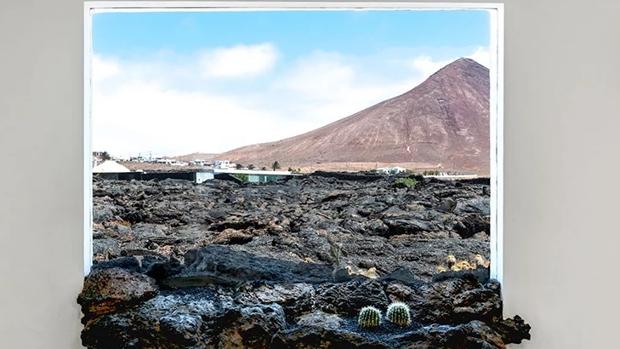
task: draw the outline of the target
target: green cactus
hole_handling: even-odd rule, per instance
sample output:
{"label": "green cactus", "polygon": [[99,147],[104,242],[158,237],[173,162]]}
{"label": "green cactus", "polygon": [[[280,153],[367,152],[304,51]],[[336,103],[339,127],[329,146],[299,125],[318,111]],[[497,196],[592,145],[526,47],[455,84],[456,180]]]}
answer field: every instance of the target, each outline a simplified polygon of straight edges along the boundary
{"label": "green cactus", "polygon": [[387,320],[399,326],[405,327],[411,324],[411,320],[410,311],[409,307],[404,303],[400,302],[396,302],[389,305],[386,314]]}
{"label": "green cactus", "polygon": [[381,312],[377,308],[370,306],[366,306],[361,309],[359,313],[358,319],[358,323],[360,327],[365,328],[373,328],[378,327],[381,323]]}

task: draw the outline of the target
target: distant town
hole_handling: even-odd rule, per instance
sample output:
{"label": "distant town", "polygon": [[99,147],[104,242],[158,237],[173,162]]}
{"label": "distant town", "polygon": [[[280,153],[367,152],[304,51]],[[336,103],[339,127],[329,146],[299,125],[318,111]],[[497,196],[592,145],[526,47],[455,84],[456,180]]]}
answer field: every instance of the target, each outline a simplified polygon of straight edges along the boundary
{"label": "distant town", "polygon": [[[239,182],[262,183],[279,180],[286,177],[299,175],[304,173],[301,168],[289,167],[283,170],[283,166],[278,160],[274,160],[270,167],[264,166],[259,167],[252,164],[245,165],[226,160],[214,160],[196,159],[185,161],[173,157],[146,155],[135,156],[128,159],[116,158],[105,151],[97,151],[92,153],[92,162],[93,174],[97,177],[105,179],[123,179],[127,180],[136,179],[142,180],[159,179],[181,179],[193,181],[199,183],[216,178],[234,180]],[[476,178],[477,175],[448,171],[431,170],[411,171],[402,167],[393,166],[389,167],[378,167],[366,172],[387,175],[395,175],[408,173],[447,179],[459,179]],[[342,171],[337,172],[361,172],[359,171]]]}

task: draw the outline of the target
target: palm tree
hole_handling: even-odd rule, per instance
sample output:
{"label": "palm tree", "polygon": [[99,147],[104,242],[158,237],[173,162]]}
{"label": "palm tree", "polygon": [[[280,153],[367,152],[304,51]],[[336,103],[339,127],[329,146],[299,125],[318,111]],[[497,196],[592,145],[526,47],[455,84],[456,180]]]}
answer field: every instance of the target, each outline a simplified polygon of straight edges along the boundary
{"label": "palm tree", "polygon": [[281,167],[278,161],[276,161],[272,164],[271,168],[272,166],[273,171],[275,171],[281,168]]}

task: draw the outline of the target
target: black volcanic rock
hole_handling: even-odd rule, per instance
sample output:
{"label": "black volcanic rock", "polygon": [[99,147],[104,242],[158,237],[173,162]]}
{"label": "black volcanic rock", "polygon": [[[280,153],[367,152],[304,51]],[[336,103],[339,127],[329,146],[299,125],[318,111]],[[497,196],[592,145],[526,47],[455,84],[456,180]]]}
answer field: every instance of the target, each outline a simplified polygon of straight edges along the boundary
{"label": "black volcanic rock", "polygon": [[[500,285],[488,278],[489,237],[486,225],[490,220],[488,181],[451,182],[420,178],[413,188],[394,188],[395,177],[356,175],[325,175],[293,177],[288,181],[257,185],[215,180],[198,185],[182,181],[94,181],[95,209],[105,212],[95,224],[95,263],[79,299],[84,313],[82,343],[88,348],[368,348],[497,348],[529,338],[529,326],[521,318],[502,319]],[[404,328],[385,324],[375,331],[362,330],[356,323],[357,311],[370,304],[383,310],[393,301],[405,302],[411,309],[412,324]]]}
{"label": "black volcanic rock", "polygon": [[361,308],[367,305],[372,305],[378,308],[385,308],[389,304],[389,300],[384,290],[384,284],[380,282],[371,280],[357,280],[346,283],[330,284],[320,285],[317,289],[317,294],[315,304],[317,308],[329,313],[342,314],[350,316],[355,316]]}
{"label": "black volcanic rock", "polygon": [[222,246],[213,245],[205,248],[189,251],[185,257],[185,264],[178,273],[167,278],[161,282],[166,286],[172,288],[180,288],[204,286],[215,284],[235,285],[245,282],[278,282],[301,283],[319,283],[332,281],[332,268],[324,264],[304,263],[296,263],[284,260],[256,256],[246,252],[238,251]]}
{"label": "black volcanic rock", "polygon": [[[213,180],[201,185],[195,185],[189,182],[168,180],[156,182],[95,181],[94,186],[95,210],[115,212],[107,220],[94,224],[95,261],[103,261],[124,256],[159,258],[174,257],[182,261],[189,250],[212,245],[228,245],[235,251],[248,253],[252,255],[296,263],[332,265],[338,262],[343,267],[366,270],[375,268],[379,277],[401,267],[408,269],[420,280],[430,280],[449,254],[472,263],[478,258],[488,259],[490,219],[488,185],[433,180],[420,178],[415,188],[393,188],[394,178],[382,176],[354,176],[349,179],[322,175],[295,177],[285,182],[260,185],[242,185],[220,180]],[[337,262],[332,255],[335,250],[340,251]],[[451,210],[446,208],[446,201],[452,201]]]}
{"label": "black volcanic rock", "polygon": [[115,312],[153,297],[158,293],[158,288],[154,279],[142,274],[120,268],[94,270],[85,281],[82,292],[78,298],[78,303],[82,306],[82,310],[86,317],[91,316],[96,316]]}
{"label": "black volcanic rock", "polygon": [[[321,284],[247,282],[230,287],[228,282],[213,282],[207,287],[164,290],[151,298],[136,302],[131,298],[112,311],[101,312],[91,307],[84,307],[85,328],[82,333],[82,343],[88,348],[310,348],[318,347],[333,348],[505,348],[505,344],[516,343],[529,338],[529,326],[520,318],[502,319],[498,284],[493,282],[482,284],[470,275],[439,282],[419,283],[415,286],[407,286],[393,281],[371,280],[355,280],[345,283],[325,282]],[[394,296],[411,307],[413,323],[408,327],[400,327],[387,323],[377,330],[370,331],[359,328],[356,323],[356,314],[362,306],[372,305],[384,310]],[[96,271],[86,279],[91,286],[106,282]],[[80,298],[98,297],[92,290],[105,290],[105,287],[91,287]]]}

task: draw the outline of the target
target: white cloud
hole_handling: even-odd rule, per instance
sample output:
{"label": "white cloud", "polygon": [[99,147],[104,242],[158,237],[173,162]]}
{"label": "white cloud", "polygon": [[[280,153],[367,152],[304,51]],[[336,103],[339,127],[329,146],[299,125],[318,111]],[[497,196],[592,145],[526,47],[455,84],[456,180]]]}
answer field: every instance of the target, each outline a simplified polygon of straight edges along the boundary
{"label": "white cloud", "polygon": [[[211,79],[207,85],[197,71],[205,72],[204,60],[195,60],[196,56],[176,57],[170,61],[149,59],[133,62],[98,56],[93,57],[93,146],[95,150],[106,150],[117,156],[128,156],[151,151],[158,155],[175,155],[196,152],[221,152],[244,145],[278,140],[311,130],[352,114],[383,100],[408,91],[438,69],[456,59],[440,60],[425,56],[397,61],[390,57],[372,58],[345,56],[337,53],[313,52],[279,69],[277,74],[266,74],[259,84],[235,80],[232,84],[226,79],[215,79],[215,77],[237,77],[240,71],[245,70],[243,76],[265,73],[274,65],[276,48],[268,44],[262,44],[253,57],[264,55],[261,63],[251,67],[243,66],[239,53],[250,46],[239,46],[211,50],[211,62],[220,61],[219,73],[205,74]],[[478,49],[469,56],[484,64],[489,51]]]}
{"label": "white cloud", "polygon": [[208,78],[214,77],[219,78],[229,78],[252,77],[266,73],[275,65],[277,58],[277,51],[273,45],[268,43],[253,45],[239,45],[230,47],[220,48],[210,51],[204,52],[200,58],[200,64],[203,77]]}
{"label": "white cloud", "polygon": [[429,56],[419,56],[412,60],[411,65],[414,70],[419,72],[422,76],[427,77],[431,75],[445,65],[450,63],[451,60],[438,60],[440,61],[434,60]]}
{"label": "white cloud", "polygon": [[[437,60],[425,55],[423,56],[419,56],[411,60],[410,66],[413,70],[419,72],[423,77],[428,77],[441,68],[452,62],[459,57],[455,57],[448,59],[443,59]],[[488,48],[484,47],[478,47],[473,53],[464,57],[470,58],[487,67],[490,67],[490,54]]]}
{"label": "white cloud", "polygon": [[95,81],[102,81],[115,76],[121,71],[119,65],[116,61],[109,59],[105,59],[100,56],[95,54],[92,60],[92,79]]}
{"label": "white cloud", "polygon": [[93,148],[107,150],[118,156],[127,156],[142,152],[152,151],[156,154],[176,155],[197,151],[221,152],[239,146],[239,140],[250,143],[268,141],[272,136],[285,138],[286,134],[274,134],[276,120],[272,114],[243,104],[240,99],[197,92],[187,93],[176,91],[150,83],[134,81],[124,83],[112,92],[95,91],[93,99]]}
{"label": "white cloud", "polygon": [[295,64],[284,77],[277,82],[279,87],[305,95],[317,98],[331,98],[335,95],[342,93],[355,78],[355,72],[353,67],[342,62],[342,58],[336,54],[316,53],[308,57],[304,57]]}
{"label": "white cloud", "polygon": [[349,57],[345,57],[335,53],[315,52],[299,60],[281,77],[275,81],[274,85],[278,96],[284,96],[283,100],[296,101],[286,106],[288,113],[295,115],[298,122],[306,125],[304,131],[308,131],[352,114],[379,102],[411,89],[419,81],[415,77],[407,76],[395,80],[385,79],[381,76],[372,76],[374,72],[369,71]]}
{"label": "white cloud", "polygon": [[466,57],[470,58],[487,67],[490,67],[491,60],[491,56],[488,48],[486,47],[478,47],[475,52],[468,56]]}

